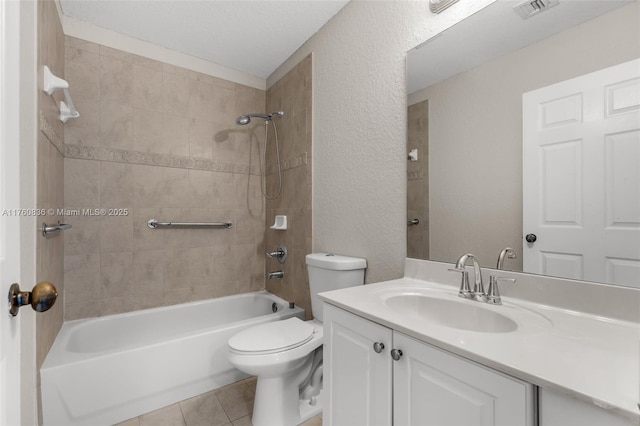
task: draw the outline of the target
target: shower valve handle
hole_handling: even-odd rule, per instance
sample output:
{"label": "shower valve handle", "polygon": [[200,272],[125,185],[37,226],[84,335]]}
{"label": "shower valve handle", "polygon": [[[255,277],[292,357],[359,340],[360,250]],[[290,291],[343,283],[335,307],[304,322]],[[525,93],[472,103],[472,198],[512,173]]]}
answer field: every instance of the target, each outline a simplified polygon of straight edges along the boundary
{"label": "shower valve handle", "polygon": [[276,249],[276,250],[271,252],[267,252],[266,255],[271,258],[275,258],[282,264],[286,261],[287,255],[287,251],[286,247],[282,244],[280,244]]}

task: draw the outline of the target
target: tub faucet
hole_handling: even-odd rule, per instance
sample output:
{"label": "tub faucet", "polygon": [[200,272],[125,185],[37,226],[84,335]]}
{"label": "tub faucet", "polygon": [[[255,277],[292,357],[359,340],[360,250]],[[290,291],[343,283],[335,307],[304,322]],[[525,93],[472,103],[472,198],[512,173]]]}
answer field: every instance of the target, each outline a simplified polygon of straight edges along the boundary
{"label": "tub faucet", "polygon": [[[462,273],[462,278],[459,292],[459,296],[465,298],[484,302],[486,300],[480,267],[475,256],[472,254],[467,253],[460,257],[456,263],[455,268],[449,269],[450,271]],[[470,289],[468,273],[464,267],[470,258],[473,262],[474,270],[474,285],[473,290]]]}
{"label": "tub faucet", "polygon": [[505,258],[510,259],[516,259],[517,257],[516,251],[509,247],[507,247],[501,251],[497,262],[497,267],[496,269],[500,270],[504,269],[504,264]]}
{"label": "tub faucet", "polygon": [[266,274],[266,278],[269,279],[280,278],[281,280],[284,276],[284,272],[281,270],[277,270],[279,271],[270,272]]}

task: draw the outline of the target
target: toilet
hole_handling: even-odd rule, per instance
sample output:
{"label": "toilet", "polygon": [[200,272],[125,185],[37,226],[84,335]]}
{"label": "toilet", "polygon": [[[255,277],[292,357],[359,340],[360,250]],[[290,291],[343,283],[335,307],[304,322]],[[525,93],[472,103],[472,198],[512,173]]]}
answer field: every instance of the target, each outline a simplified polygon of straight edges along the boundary
{"label": "toilet", "polygon": [[303,321],[295,317],[280,321],[271,322],[246,329],[231,337],[228,343],[228,358],[232,365],[239,370],[251,375],[257,376],[257,381],[252,420],[253,426],[290,426],[297,425],[322,411],[322,345],[323,341],[322,302],[316,295],[321,292],[340,289],[364,284],[365,259],[322,253],[314,253],[306,256],[311,296],[313,320]]}

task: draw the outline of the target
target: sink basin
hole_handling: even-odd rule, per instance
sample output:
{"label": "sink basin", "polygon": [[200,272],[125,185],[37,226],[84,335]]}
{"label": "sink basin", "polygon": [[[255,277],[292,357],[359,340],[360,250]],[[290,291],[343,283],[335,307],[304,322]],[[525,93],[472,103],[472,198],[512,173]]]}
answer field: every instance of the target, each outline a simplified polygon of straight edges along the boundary
{"label": "sink basin", "polygon": [[518,324],[510,318],[493,310],[488,309],[479,303],[462,299],[455,300],[433,297],[421,294],[401,294],[385,298],[385,304],[392,309],[416,319],[430,321],[439,325],[471,331],[490,333],[506,333],[514,331],[518,328]]}

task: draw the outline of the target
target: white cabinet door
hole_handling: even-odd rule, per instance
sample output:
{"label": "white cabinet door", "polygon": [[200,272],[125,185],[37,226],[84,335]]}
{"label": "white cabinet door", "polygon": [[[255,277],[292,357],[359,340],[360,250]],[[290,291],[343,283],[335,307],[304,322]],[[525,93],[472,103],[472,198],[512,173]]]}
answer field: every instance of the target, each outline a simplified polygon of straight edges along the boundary
{"label": "white cabinet door", "polygon": [[532,385],[498,373],[394,331],[394,348],[402,350],[402,357],[394,363],[394,415],[393,424],[397,426],[490,426],[518,426],[533,426],[535,417],[534,389]]}
{"label": "white cabinet door", "polygon": [[630,426],[637,425],[637,422],[613,414],[592,404],[587,403],[568,396],[553,392],[543,389],[539,389],[539,426]]}
{"label": "white cabinet door", "polygon": [[[364,319],[325,303],[324,308],[324,376],[323,380],[325,407],[323,414],[323,425],[340,426],[391,425],[392,407],[392,367],[389,353],[392,341],[392,330]],[[384,348],[379,353],[374,350],[374,343],[384,344]]]}
{"label": "white cabinet door", "polygon": [[635,60],[523,94],[523,234],[536,234],[535,242],[523,241],[523,268],[525,272],[637,287],[640,282],[640,60]]}

